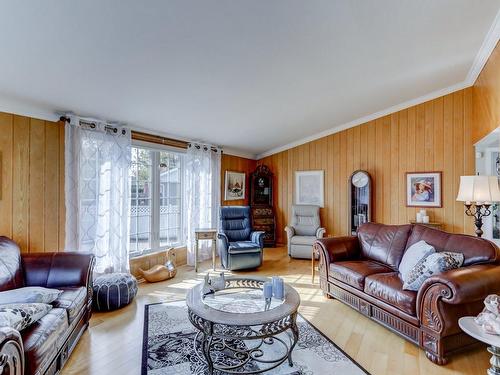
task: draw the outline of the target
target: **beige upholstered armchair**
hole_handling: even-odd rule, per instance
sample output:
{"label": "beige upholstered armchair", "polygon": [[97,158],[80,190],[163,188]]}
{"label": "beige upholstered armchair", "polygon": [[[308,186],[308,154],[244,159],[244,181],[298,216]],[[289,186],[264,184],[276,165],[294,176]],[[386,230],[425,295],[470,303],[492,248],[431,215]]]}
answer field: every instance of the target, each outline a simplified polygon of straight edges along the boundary
{"label": "beige upholstered armchair", "polygon": [[323,238],[326,230],[321,226],[319,212],[319,207],[314,205],[293,205],[289,225],[284,228],[287,235],[288,251],[288,255],[295,258],[311,259],[312,253],[312,246],[316,239]]}

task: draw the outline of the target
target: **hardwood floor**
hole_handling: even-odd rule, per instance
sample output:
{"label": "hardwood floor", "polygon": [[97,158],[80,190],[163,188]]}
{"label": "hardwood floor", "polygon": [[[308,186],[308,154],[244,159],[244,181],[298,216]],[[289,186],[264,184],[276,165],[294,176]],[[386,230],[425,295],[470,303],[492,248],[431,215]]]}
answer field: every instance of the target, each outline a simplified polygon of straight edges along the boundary
{"label": "hardwood floor", "polygon": [[[301,296],[300,313],[329,337],[339,346],[373,375],[390,374],[427,374],[431,375],[446,374],[485,374],[489,364],[489,356],[484,348],[453,357],[447,366],[437,366],[426,359],[424,352],[378,324],[371,321],[340,302],[324,298],[318,284],[311,285],[310,261],[289,259],[284,248],[265,249],[264,264],[258,271],[251,274],[267,275],[280,275],[297,289]],[[120,310],[106,313],[94,313],[89,329],[85,333],[62,372],[63,375],[76,374],[139,374],[141,365],[144,308],[145,304],[163,301],[170,301],[184,298],[187,290],[201,280],[211,262],[203,262],[198,275],[194,274],[193,267],[181,266],[175,279],[164,282],[152,284],[145,283],[140,285],[138,296],[132,304]],[[324,374],[329,374],[326,368]]]}

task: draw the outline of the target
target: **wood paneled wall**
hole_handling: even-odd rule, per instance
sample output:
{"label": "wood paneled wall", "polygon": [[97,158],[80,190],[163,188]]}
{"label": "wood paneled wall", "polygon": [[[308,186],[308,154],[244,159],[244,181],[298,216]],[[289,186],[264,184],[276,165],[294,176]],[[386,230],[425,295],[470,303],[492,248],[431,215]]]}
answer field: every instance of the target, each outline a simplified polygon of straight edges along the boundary
{"label": "wood paneled wall", "polygon": [[1,195],[0,204],[0,234],[13,238],[20,246],[23,252],[56,251],[62,251],[64,247],[64,229],[65,217],[64,194],[64,128],[61,124],[20,116],[0,112]]}
{"label": "wood paneled wall", "polygon": [[[221,163],[221,205],[249,205],[250,183],[250,175],[255,169],[257,164],[256,160],[248,159],[236,156],[224,154],[223,153]],[[246,173],[246,188],[245,199],[239,200],[232,200],[228,201],[224,200],[225,176],[225,171],[231,171],[242,172]]]}
{"label": "wood paneled wall", "polygon": [[325,170],[325,206],[321,211],[321,220],[329,235],[345,235],[348,231],[348,218],[347,195],[348,179],[352,172],[358,169],[368,170],[373,179],[374,221],[389,224],[406,223],[415,218],[417,208],[406,208],[406,189],[405,172],[420,171],[443,171],[443,208],[428,209],[432,221],[443,222],[447,231],[472,233],[472,222],[464,213],[463,204],[455,201],[461,175],[474,174],[474,151],[472,141],[472,88],[468,88],[326,137],[296,147],[270,156],[258,161],[269,166],[275,175],[274,201],[277,218],[277,239],[280,244],[286,242],[283,229],[288,221],[290,207],[293,201],[294,172],[302,170]]}
{"label": "wood paneled wall", "polygon": [[487,135],[493,130],[500,126],[500,42],[494,50],[478,78],[473,87],[473,139],[475,143]]}

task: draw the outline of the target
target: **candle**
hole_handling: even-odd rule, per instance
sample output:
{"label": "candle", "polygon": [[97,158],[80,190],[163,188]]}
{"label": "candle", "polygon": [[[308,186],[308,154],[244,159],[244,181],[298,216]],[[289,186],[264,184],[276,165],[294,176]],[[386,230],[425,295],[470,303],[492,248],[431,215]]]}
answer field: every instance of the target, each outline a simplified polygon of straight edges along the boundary
{"label": "candle", "polygon": [[421,216],[423,217],[427,215],[427,213],[425,209],[421,209],[420,212]]}
{"label": "candle", "polygon": [[425,223],[429,223],[430,221],[430,219],[428,215],[422,217],[422,222]]}
{"label": "candle", "polygon": [[265,299],[271,299],[273,294],[273,286],[272,282],[265,282],[263,286],[263,294]]}
{"label": "candle", "polygon": [[417,212],[416,215],[416,221],[417,223],[421,223],[422,221],[422,214],[419,212]]}
{"label": "candle", "polygon": [[273,296],[278,299],[283,299],[284,293],[284,282],[282,278],[277,276],[273,276],[275,277],[272,277],[273,289]]}

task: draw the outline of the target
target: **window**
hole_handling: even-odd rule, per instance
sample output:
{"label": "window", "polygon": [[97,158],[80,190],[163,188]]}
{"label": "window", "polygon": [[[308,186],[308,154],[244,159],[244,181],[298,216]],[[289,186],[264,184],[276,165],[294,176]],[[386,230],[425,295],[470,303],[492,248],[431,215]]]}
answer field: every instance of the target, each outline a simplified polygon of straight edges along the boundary
{"label": "window", "polygon": [[130,173],[131,185],[130,234],[130,252],[132,257],[150,251],[172,246],[178,246],[182,244],[182,179],[183,155],[172,151],[156,150],[133,145],[132,152]]}

